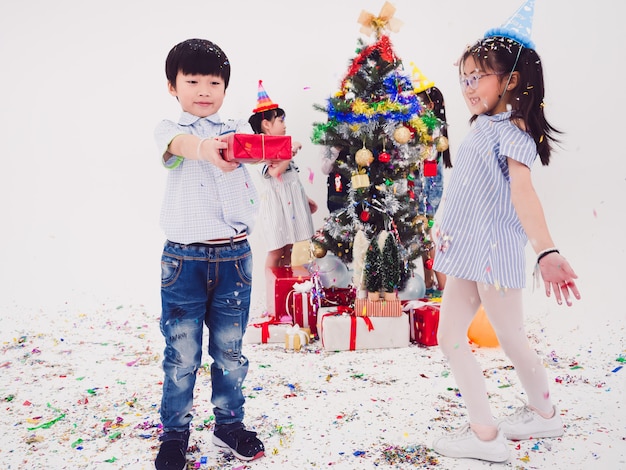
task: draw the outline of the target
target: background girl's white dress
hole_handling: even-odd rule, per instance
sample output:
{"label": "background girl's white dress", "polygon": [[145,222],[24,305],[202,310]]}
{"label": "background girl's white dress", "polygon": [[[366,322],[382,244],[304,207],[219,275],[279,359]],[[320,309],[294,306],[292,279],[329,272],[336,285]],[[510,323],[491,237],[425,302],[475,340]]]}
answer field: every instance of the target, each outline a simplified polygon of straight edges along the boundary
{"label": "background girl's white dress", "polygon": [[262,229],[266,251],[278,249],[290,244],[310,239],[314,232],[313,222],[306,193],[300,179],[296,165],[292,162],[286,171],[277,178],[266,175],[262,182],[260,208],[258,220]]}

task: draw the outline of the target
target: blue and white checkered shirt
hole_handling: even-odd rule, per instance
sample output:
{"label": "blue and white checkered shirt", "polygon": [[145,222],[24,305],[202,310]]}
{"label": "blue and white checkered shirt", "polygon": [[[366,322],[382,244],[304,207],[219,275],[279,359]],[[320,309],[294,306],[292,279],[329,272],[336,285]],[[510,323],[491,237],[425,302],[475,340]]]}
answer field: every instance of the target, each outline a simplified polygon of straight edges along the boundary
{"label": "blue and white checkered shirt", "polygon": [[[229,238],[239,233],[252,231],[258,210],[257,193],[247,169],[243,164],[231,172],[223,172],[208,161],[191,160],[173,156],[164,164],[169,170],[160,218],[162,228],[168,240],[177,243],[186,244],[221,238]],[[160,121],[155,130],[155,139],[161,155],[165,156],[169,145],[176,135],[191,134],[203,138],[214,137],[232,130],[238,133],[253,133],[249,124],[242,120],[234,120],[222,121],[218,113],[203,119],[183,111],[178,123],[167,120]]]}

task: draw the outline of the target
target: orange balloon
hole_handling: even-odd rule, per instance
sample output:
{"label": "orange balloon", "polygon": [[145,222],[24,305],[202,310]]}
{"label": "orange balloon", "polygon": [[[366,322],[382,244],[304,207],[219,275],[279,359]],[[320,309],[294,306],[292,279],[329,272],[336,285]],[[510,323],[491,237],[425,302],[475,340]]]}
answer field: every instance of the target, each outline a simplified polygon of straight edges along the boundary
{"label": "orange balloon", "polygon": [[482,347],[496,347],[500,345],[495,332],[488,319],[482,304],[477,311],[473,320],[468,329],[468,338],[474,343]]}

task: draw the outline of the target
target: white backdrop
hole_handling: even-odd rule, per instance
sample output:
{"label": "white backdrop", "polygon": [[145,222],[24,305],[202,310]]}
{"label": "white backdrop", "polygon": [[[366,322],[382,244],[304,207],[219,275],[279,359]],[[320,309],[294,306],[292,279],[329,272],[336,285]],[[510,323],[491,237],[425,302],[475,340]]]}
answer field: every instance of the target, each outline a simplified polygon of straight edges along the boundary
{"label": "white backdrop", "polygon": [[[290,0],[170,1],[35,0],[27,2],[5,2],[0,9],[0,124],[3,157],[0,173],[0,305],[47,308],[86,299],[97,302],[129,302],[153,305],[158,315],[160,255],[163,239],[158,220],[166,170],[161,167],[152,131],[162,118],[177,119],[180,107],[167,92],[163,61],[173,44],[194,36],[210,39],[222,46],[232,62],[232,78],[221,114],[225,117],[248,117],[256,102],[257,81],[262,78],[269,96],[287,110],[288,133],[305,144],[298,160],[304,185],[322,209],[313,217],[318,228],[325,216],[325,178],[319,168],[319,149],[310,143],[311,124],[326,117],[312,108],[336,90],[355,52],[360,29],[356,21],[362,8],[377,14],[383,0],[294,2]],[[537,0],[532,37],[544,62],[547,92],[547,115],[554,125],[565,131],[563,147],[554,156],[551,167],[534,167],[535,184],[541,196],[554,239],[580,275],[580,286],[585,298],[574,308],[582,325],[603,313],[624,320],[624,308],[618,302],[626,259],[622,236],[626,195],[626,158],[620,135],[624,101],[622,64],[625,44],[620,0],[599,0],[585,7],[569,0]],[[430,1],[396,0],[396,17],[405,22],[400,32],[390,35],[396,51],[407,67],[412,60],[445,93],[452,155],[467,131],[468,114],[459,89],[455,62],[465,45],[479,38],[486,29],[503,23],[520,4],[519,0]],[[264,246],[258,230],[251,238],[255,257],[255,295],[263,293]],[[530,299],[541,306],[553,304],[535,293]],[[309,168],[314,174],[313,184],[308,183]]]}

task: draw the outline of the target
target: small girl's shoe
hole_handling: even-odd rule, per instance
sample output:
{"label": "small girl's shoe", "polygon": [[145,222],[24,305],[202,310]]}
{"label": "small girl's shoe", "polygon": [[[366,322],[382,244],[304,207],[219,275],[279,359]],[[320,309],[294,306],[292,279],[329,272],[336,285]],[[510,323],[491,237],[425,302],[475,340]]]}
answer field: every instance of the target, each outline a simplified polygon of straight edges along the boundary
{"label": "small girl's shoe", "polygon": [[430,299],[435,298],[441,298],[443,291],[434,287],[432,288],[427,288],[425,291],[425,297]]}
{"label": "small girl's shoe", "polygon": [[521,407],[512,415],[501,420],[498,425],[506,438],[512,440],[525,440],[535,438],[544,438],[559,437],[564,434],[563,424],[558,410],[554,406],[554,415],[550,418],[545,418],[541,416],[526,404]]}
{"label": "small girl's shoe", "polygon": [[456,458],[470,458],[494,462],[504,462],[509,459],[510,453],[506,440],[501,430],[499,430],[496,438],[490,441],[484,441],[479,438],[470,427],[467,423],[456,432],[436,439],[433,444],[433,449],[440,454],[444,456]]}

